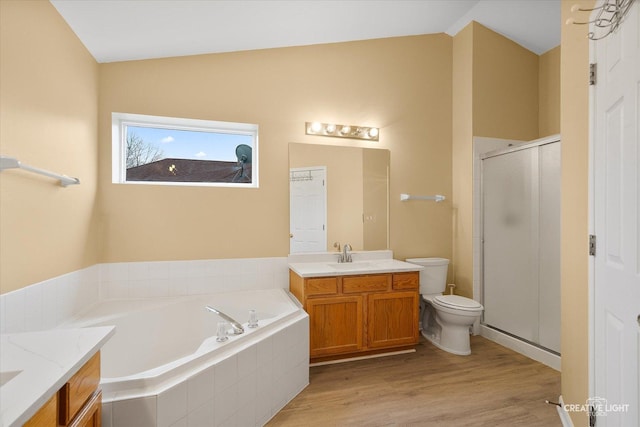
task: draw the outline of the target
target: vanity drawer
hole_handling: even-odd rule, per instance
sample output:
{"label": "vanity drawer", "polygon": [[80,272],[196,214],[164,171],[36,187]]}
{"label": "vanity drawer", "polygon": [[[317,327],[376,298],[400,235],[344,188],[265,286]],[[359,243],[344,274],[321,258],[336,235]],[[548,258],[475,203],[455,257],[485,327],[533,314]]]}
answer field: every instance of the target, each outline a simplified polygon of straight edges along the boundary
{"label": "vanity drawer", "polygon": [[312,278],[306,279],[305,284],[305,293],[307,296],[330,295],[334,295],[338,293],[338,277],[324,277],[322,278]]}
{"label": "vanity drawer", "polygon": [[409,273],[394,273],[392,286],[394,290],[417,290],[419,287],[419,272],[411,272]]}
{"label": "vanity drawer", "polygon": [[78,412],[97,389],[100,381],[100,353],[98,352],[62,387],[58,393],[59,409],[59,423],[64,426],[68,425]]}
{"label": "vanity drawer", "polygon": [[391,275],[389,274],[380,274],[376,275],[346,276],[343,277],[342,290],[344,294],[351,293],[386,291],[390,289]]}

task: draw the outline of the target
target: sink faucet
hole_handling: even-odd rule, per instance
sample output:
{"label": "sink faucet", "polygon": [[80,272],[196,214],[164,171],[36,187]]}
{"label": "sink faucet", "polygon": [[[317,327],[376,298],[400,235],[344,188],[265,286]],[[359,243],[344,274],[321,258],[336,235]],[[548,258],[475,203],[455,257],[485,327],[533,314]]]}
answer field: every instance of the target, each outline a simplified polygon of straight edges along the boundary
{"label": "sink faucet", "polygon": [[348,243],[343,246],[343,249],[339,262],[344,263],[348,263],[352,262],[352,256],[350,252],[353,248]]}

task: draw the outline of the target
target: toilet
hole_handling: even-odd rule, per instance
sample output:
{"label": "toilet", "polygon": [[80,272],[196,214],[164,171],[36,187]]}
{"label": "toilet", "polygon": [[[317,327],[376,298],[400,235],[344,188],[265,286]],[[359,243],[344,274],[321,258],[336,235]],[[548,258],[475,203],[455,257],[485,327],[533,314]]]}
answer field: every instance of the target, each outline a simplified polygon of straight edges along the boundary
{"label": "toilet", "polygon": [[472,299],[456,295],[443,295],[446,285],[449,260],[442,258],[412,258],[405,261],[425,267],[420,272],[420,280],[422,332],[423,336],[433,344],[444,351],[459,355],[467,355],[471,354],[470,343],[470,329],[473,324],[480,319],[483,311],[483,306]]}

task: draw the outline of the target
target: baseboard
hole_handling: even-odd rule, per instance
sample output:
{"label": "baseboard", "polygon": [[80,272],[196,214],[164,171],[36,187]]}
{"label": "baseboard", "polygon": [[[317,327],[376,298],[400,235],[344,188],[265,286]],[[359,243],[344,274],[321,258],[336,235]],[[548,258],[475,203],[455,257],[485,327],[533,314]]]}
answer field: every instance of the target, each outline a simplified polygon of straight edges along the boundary
{"label": "baseboard", "polygon": [[563,427],[574,427],[574,425],[568,413],[564,408],[564,404],[562,396],[560,396],[559,399],[560,406],[557,406],[556,408],[558,412],[560,419],[562,423]]}
{"label": "baseboard", "polygon": [[561,357],[557,355],[538,347],[486,326],[487,325],[480,325],[480,335],[503,346],[515,351],[554,369],[560,372],[561,368]]}
{"label": "baseboard", "polygon": [[330,360],[315,362],[309,364],[310,367],[320,366],[332,364],[336,364],[354,361],[391,356],[416,352],[415,348],[411,349],[379,353],[340,359]]}

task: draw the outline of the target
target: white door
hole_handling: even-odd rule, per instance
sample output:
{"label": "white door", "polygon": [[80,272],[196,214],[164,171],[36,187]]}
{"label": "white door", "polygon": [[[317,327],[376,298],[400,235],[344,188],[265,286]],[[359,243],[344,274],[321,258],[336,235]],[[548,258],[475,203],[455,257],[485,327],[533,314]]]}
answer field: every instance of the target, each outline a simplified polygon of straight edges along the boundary
{"label": "white door", "polygon": [[327,251],[326,208],[326,167],[320,166],[318,167],[294,168],[290,169],[290,253],[313,252],[322,252]]}
{"label": "white door", "polygon": [[639,228],[640,179],[638,142],[640,75],[640,36],[638,29],[640,22],[640,2],[635,2],[618,31],[601,40],[592,42],[592,53],[597,65],[597,82],[592,93],[594,109],[593,126],[593,222],[596,239],[596,252],[594,260],[593,351],[593,394],[590,399],[595,405],[598,426],[640,426],[640,382],[640,275]]}

